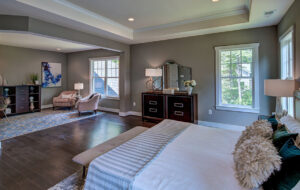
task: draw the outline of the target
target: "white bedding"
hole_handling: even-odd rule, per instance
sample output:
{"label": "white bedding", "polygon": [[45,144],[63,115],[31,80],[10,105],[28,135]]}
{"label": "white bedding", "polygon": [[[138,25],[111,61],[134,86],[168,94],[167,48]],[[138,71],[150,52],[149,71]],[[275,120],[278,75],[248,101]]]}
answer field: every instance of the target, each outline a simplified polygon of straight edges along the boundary
{"label": "white bedding", "polygon": [[194,125],[192,125],[187,129],[168,145],[160,155],[148,165],[146,169],[137,176],[133,184],[133,189],[138,190],[177,190],[181,189],[188,190],[198,189],[205,190],[207,189],[212,190],[230,190],[243,189],[239,184],[234,175],[233,157],[232,154],[236,142],[241,133],[236,131],[227,130]]}

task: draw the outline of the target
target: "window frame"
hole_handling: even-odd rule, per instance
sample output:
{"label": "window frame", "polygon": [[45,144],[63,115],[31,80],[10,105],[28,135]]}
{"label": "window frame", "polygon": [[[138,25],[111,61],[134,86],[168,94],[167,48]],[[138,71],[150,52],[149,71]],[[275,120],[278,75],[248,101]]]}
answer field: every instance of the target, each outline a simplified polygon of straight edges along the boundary
{"label": "window frame", "polygon": [[[294,26],[292,26],[286,30],[279,38],[279,42],[280,60],[280,78],[283,80],[288,80],[286,79],[294,80],[295,78],[295,33]],[[290,50],[292,51],[292,57],[289,57],[292,62],[291,66],[292,68],[292,73],[289,73],[293,76],[291,77],[284,78],[282,75],[283,66],[282,57],[283,59],[282,50],[282,44],[285,42],[283,41],[290,33],[291,35],[291,40],[290,38],[291,46],[292,46]],[[294,97],[285,97],[285,98],[281,98],[282,105],[283,103],[283,99],[284,99],[286,104],[287,104],[287,109],[289,109],[288,107],[289,107],[288,103],[291,99],[292,105],[292,112],[294,113],[287,113],[293,117],[295,116],[295,101]],[[288,44],[288,43],[289,42],[285,43]],[[290,110],[286,110],[288,111]]]}
{"label": "window frame", "polygon": [[[101,98],[106,99],[120,100],[120,56],[111,56],[107,57],[103,57],[89,58],[89,90],[90,94],[93,93],[94,79],[93,73],[94,69],[94,61],[101,61],[105,60],[105,74],[104,81],[105,95],[101,94]],[[118,96],[117,97],[113,96],[108,96],[107,93],[107,78],[118,78],[119,84]],[[107,60],[111,60],[112,59],[118,59],[119,65],[118,71],[119,69],[118,77],[107,77]],[[104,77],[99,77],[102,78]]]}
{"label": "window frame", "polygon": [[[252,43],[250,44],[231,45],[229,46],[221,46],[215,47],[215,56],[216,78],[216,109],[219,110],[234,111],[241,112],[256,113],[260,113],[259,94],[259,48],[260,44],[258,43]],[[252,66],[252,105],[251,107],[245,106],[231,105],[227,104],[222,104],[222,100],[221,75],[221,58],[220,60],[221,53],[219,52],[224,51],[242,50],[245,49],[253,49]]]}

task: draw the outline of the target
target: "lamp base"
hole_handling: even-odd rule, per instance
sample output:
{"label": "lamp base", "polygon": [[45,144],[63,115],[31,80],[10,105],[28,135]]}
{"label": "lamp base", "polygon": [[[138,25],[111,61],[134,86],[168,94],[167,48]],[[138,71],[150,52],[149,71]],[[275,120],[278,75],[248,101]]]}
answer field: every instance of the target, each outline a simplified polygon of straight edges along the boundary
{"label": "lamp base", "polygon": [[276,97],[276,107],[275,111],[276,113],[276,117],[281,118],[283,115],[283,111],[282,106],[281,97]]}

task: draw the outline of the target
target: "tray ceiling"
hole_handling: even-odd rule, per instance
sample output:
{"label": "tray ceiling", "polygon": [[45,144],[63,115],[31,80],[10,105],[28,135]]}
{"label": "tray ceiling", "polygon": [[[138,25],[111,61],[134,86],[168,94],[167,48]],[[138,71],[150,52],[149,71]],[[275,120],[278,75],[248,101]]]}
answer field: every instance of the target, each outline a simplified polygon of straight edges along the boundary
{"label": "tray ceiling", "polygon": [[[49,0],[45,1],[35,0],[12,0],[8,1],[0,1],[0,14],[8,14],[28,16],[74,29],[130,44],[161,40],[220,32],[274,25],[278,23],[294,0],[220,0],[214,3],[212,0],[150,0],[83,0]],[[265,16],[267,11],[274,11],[273,15]],[[133,23],[127,20],[131,17],[135,19]]]}

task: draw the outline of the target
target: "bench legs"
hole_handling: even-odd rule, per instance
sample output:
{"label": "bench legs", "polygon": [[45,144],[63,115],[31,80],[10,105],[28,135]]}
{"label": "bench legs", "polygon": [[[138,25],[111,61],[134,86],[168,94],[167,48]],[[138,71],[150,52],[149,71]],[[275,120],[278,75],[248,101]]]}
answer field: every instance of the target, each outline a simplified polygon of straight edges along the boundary
{"label": "bench legs", "polygon": [[83,168],[82,179],[85,179],[86,175],[86,166],[83,166]]}

